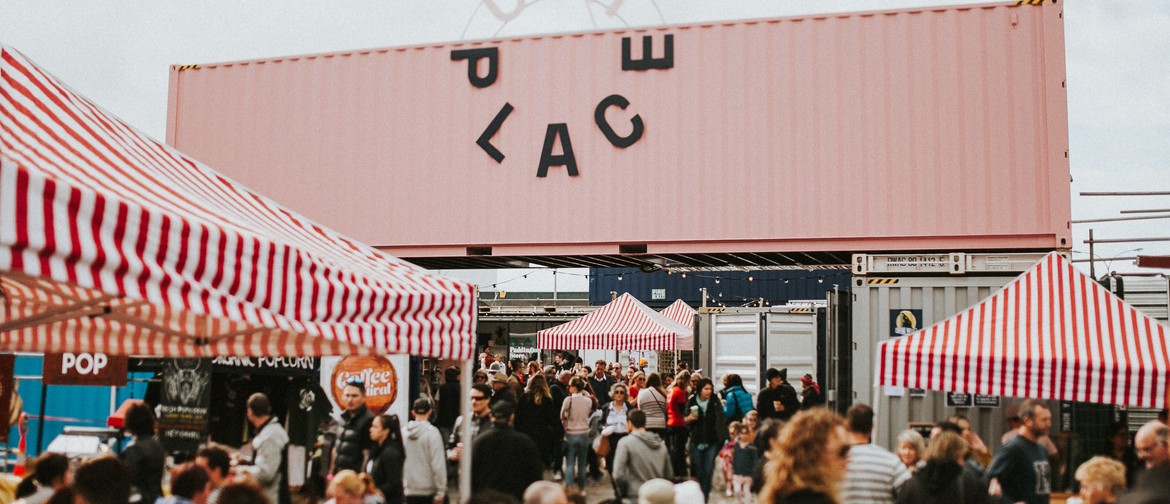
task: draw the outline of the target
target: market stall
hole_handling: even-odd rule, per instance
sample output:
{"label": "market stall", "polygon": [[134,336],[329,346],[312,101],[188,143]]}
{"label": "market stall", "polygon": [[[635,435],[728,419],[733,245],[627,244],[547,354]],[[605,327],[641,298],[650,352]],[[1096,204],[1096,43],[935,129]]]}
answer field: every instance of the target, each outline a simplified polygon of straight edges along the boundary
{"label": "market stall", "polygon": [[693,329],[666,317],[642,303],[627,292],[595,311],[570,322],[539,331],[537,335],[537,346],[542,349],[598,349],[623,350],[669,350],[693,348]]}
{"label": "market stall", "polygon": [[182,357],[367,354],[404,353],[435,357],[471,358],[475,321],[474,286],[439,277],[333,232],[230,180],[110,116],[8,47],[0,50],[0,257],[0,283],[4,309],[0,319],[0,349],[40,352],[99,351],[104,353]]}
{"label": "market stall", "polygon": [[1166,326],[1148,317],[1075,268],[1055,251],[986,300],[945,320],[911,334],[881,342],[876,353],[876,386],[892,386],[965,393],[1160,408],[1166,405],[1169,353]]}
{"label": "market stall", "polygon": [[[210,393],[206,367],[215,357],[247,357],[410,354],[438,358],[471,359],[476,323],[475,288],[469,284],[439,277],[323,227],[221,175],[197,161],[145,135],[100,109],[11,48],[1,47],[0,60],[0,351],[85,353],[203,359],[171,363],[182,382],[180,400],[208,405]],[[463,371],[470,382],[470,360]]]}

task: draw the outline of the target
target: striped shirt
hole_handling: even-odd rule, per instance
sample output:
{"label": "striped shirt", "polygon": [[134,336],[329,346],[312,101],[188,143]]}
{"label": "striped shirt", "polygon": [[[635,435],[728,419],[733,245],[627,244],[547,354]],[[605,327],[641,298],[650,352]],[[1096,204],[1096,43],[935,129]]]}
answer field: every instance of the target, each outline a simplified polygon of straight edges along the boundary
{"label": "striped shirt", "polygon": [[855,445],[851,448],[843,486],[842,499],[843,504],[882,503],[891,504],[895,502],[896,493],[911,476],[904,465],[896,455],[875,444]]}

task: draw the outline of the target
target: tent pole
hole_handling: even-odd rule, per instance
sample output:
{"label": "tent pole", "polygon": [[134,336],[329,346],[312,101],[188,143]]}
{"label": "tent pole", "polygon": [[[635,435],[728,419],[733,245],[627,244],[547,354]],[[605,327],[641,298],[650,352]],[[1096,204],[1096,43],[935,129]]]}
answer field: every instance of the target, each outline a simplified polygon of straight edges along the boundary
{"label": "tent pole", "polygon": [[460,410],[463,420],[461,424],[461,431],[460,436],[463,447],[459,463],[459,498],[461,503],[467,503],[471,496],[471,467],[472,445],[471,431],[472,417],[469,393],[473,377],[474,356],[462,362],[461,381]]}
{"label": "tent pole", "polygon": [[[883,419],[880,415],[881,407],[881,397],[880,393],[881,385],[879,382],[879,375],[880,363],[875,362],[874,368],[872,402],[871,406],[874,413],[874,420],[871,435],[871,443],[877,443],[878,427],[881,423]],[[880,355],[880,349],[874,356]]]}

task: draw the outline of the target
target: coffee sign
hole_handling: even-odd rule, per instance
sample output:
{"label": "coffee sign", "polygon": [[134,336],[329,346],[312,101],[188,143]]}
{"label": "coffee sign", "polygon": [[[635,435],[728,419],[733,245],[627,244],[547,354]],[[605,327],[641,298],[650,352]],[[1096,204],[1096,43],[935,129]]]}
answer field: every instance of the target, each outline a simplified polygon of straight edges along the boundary
{"label": "coffee sign", "polygon": [[43,375],[45,383],[51,385],[82,385],[123,386],[127,384],[128,374],[128,358],[124,356],[112,356],[102,353],[67,353],[57,354],[44,354]]}
{"label": "coffee sign", "polygon": [[344,409],[344,405],[341,401],[346,384],[352,380],[359,380],[364,383],[366,396],[366,407],[374,414],[380,414],[386,411],[395,400],[399,386],[398,377],[394,364],[384,356],[349,356],[339,361],[334,368],[330,380],[333,398],[336,404]]}

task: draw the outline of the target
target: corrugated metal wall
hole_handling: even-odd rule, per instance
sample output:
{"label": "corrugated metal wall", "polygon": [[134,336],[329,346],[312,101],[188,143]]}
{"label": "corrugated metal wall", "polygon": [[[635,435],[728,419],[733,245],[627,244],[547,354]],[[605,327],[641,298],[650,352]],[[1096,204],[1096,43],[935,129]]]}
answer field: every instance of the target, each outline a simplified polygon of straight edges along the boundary
{"label": "corrugated metal wall", "polygon": [[[737,271],[710,271],[669,274],[663,271],[644,273],[634,268],[592,268],[589,275],[589,301],[591,305],[602,305],[611,301],[611,292],[628,293],[649,306],[660,309],[679,299],[694,307],[700,307],[702,299],[701,287],[708,288],[709,306],[721,301],[728,307],[737,306],[763,298],[774,306],[792,300],[824,300],[835,285],[844,292],[850,289],[851,275],[848,269],[839,269],[807,271],[771,270],[749,272]],[[663,299],[654,299],[654,289],[662,289]]]}
{"label": "corrugated metal wall", "polygon": [[[884,276],[856,277],[853,281],[853,390],[856,396],[854,400],[873,405],[874,355],[878,343],[890,337],[895,315],[905,309],[916,314],[918,329],[929,326],[976,304],[1014,279],[1013,276],[989,276],[911,277]],[[878,419],[876,443],[892,448],[893,439],[912,422],[937,422],[958,411],[970,418],[972,427],[992,450],[999,447],[1001,437],[1006,427],[1004,411],[1008,405],[1019,400],[1001,397],[1001,406],[997,408],[960,408],[946,407],[945,392],[926,391],[920,398],[903,389],[902,396],[889,396],[886,390],[879,390]],[[1058,410],[1053,403],[1053,414]]]}

